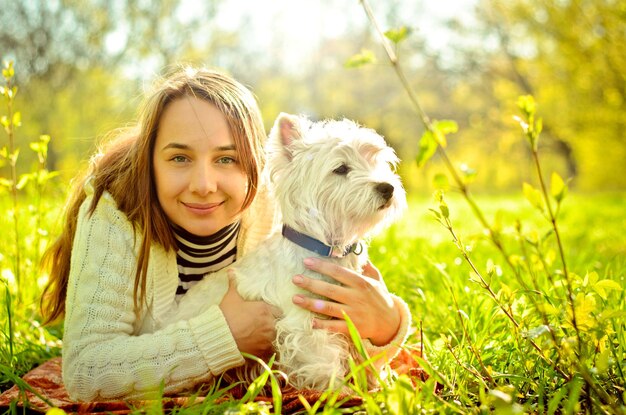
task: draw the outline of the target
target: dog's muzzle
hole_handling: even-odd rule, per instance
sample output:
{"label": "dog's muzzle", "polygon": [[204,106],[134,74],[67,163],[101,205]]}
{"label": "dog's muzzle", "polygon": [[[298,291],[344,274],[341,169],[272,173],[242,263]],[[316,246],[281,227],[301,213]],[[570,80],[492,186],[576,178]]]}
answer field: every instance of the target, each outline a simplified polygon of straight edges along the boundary
{"label": "dog's muzzle", "polygon": [[394,191],[394,186],[388,183],[384,182],[382,183],[378,183],[375,187],[376,192],[383,198],[384,202],[379,208],[379,210],[388,208],[391,204]]}

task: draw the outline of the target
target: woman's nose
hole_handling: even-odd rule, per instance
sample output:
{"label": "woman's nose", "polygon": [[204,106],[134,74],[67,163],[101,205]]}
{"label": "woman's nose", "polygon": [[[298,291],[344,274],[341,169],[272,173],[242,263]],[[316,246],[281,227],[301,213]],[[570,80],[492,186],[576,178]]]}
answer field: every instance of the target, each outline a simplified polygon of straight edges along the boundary
{"label": "woman's nose", "polygon": [[217,191],[217,178],[215,173],[209,165],[202,164],[197,166],[191,173],[189,187],[191,192],[201,195],[205,195]]}

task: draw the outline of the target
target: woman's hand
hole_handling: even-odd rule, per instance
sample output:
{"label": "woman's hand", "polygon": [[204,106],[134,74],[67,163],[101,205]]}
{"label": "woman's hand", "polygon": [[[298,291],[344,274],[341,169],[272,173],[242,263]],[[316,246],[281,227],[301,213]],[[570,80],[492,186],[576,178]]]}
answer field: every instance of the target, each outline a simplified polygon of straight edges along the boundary
{"label": "woman's hand", "polygon": [[380,346],[388,344],[395,336],[400,328],[401,316],[399,308],[388,291],[383,281],[380,273],[369,261],[363,269],[363,275],[327,261],[320,260],[315,258],[307,258],[303,261],[307,268],[330,277],[344,285],[342,286],[298,275],[293,277],[293,283],[299,287],[329,299],[327,300],[316,299],[301,295],[295,295],[292,300],[297,305],[310,311],[326,315],[335,318],[330,320],[320,319],[313,319],[314,328],[322,328],[330,331],[348,334],[348,328],[341,312],[345,312],[354,324],[362,338],[369,338],[374,345]]}
{"label": "woman's hand", "polygon": [[275,327],[276,318],[282,314],[281,310],[262,301],[246,301],[239,294],[236,288],[236,284],[233,279],[233,272],[229,270],[229,288],[219,306],[228,324],[232,334],[240,351],[260,357],[268,357],[274,352],[272,344],[276,334]]}

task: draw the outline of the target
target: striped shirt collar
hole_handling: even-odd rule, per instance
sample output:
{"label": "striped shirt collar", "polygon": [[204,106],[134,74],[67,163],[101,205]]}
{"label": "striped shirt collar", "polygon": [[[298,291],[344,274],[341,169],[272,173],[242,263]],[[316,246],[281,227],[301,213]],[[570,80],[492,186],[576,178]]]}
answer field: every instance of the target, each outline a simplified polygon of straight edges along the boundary
{"label": "striped shirt collar", "polygon": [[208,274],[219,270],[235,262],[237,251],[237,238],[241,222],[237,221],[225,227],[212,235],[206,236],[194,235],[179,227],[174,228],[177,247],[177,262],[179,278],[179,284],[176,294],[183,294],[196,283],[201,280]]}

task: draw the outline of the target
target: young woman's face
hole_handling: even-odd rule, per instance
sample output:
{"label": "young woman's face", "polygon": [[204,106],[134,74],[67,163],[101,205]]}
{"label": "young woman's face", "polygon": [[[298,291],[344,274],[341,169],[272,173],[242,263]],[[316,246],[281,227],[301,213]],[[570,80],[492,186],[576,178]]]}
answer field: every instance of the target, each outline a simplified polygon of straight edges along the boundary
{"label": "young woman's face", "polygon": [[163,113],[158,126],[153,158],[155,181],[159,203],[171,222],[191,233],[200,236],[211,235],[238,219],[246,194],[247,186],[247,178],[239,162],[234,142],[224,115],[213,105],[200,99],[191,97],[183,97],[168,104]]}

